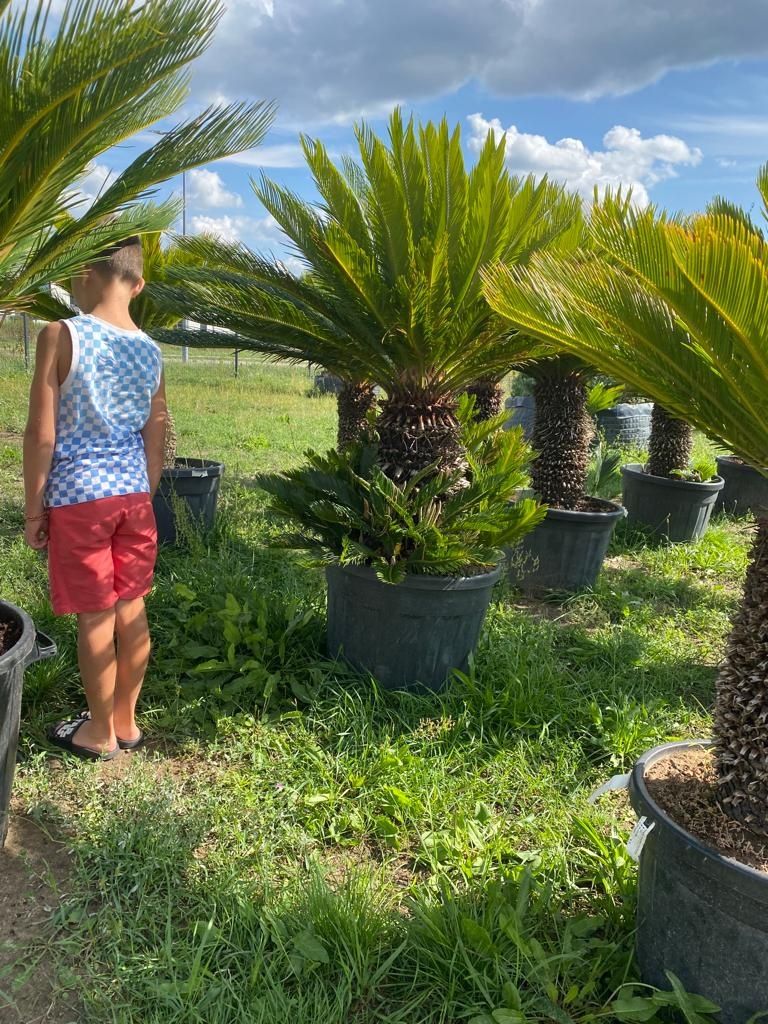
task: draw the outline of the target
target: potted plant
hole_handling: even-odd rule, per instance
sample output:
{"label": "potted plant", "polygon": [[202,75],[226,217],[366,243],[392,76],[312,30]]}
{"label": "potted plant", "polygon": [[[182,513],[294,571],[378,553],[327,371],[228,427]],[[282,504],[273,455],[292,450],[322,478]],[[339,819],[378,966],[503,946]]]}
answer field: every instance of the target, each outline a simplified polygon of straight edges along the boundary
{"label": "potted plant", "polygon": [[26,612],[4,601],[0,601],[0,848],[4,845],[8,830],[11,790],[15,770],[20,723],[22,687],[25,670],[37,661],[55,656],[57,647],[50,638],[35,630],[34,624]]}
{"label": "potted plant", "polygon": [[[153,500],[159,543],[173,545],[177,543],[179,532],[179,516],[206,530],[214,526],[220,484],[225,465],[219,461],[177,456],[177,436],[172,413],[168,410],[167,417],[164,466],[160,483]],[[164,244],[160,232],[144,236],[142,243],[144,255],[144,275],[147,286],[131,303],[130,311],[134,322],[154,338],[159,338],[162,332],[176,326],[181,318],[180,314],[157,302],[153,288],[167,281],[171,270],[186,274],[201,265],[194,252],[182,249],[173,239]]]}
{"label": "potted plant", "polygon": [[531,451],[520,431],[503,432],[500,420],[475,421],[474,400],[465,398],[457,410],[466,465],[444,473],[427,467],[402,483],[393,482],[380,466],[380,443],[358,444],[342,452],[307,453],[307,464],[292,471],[258,477],[260,485],[273,496],[273,511],[300,530],[283,536],[281,544],[315,552],[325,567],[328,586],[328,650],[333,655],[340,654],[356,668],[372,673],[386,688],[405,688],[416,684],[440,690],[453,669],[464,669],[476,644],[495,583],[499,580],[503,546],[516,540],[539,521],[545,511],[529,498],[509,504],[516,491],[526,484]]}
{"label": "potted plant", "polygon": [[[535,456],[531,472],[531,484],[534,494],[548,507],[545,519],[510,554],[511,580],[528,592],[551,590],[572,591],[593,585],[599,573],[616,523],[624,514],[624,508],[612,501],[587,495],[585,491],[594,426],[589,411],[587,380],[594,371],[578,359],[567,355],[542,359],[527,365],[525,371],[534,381],[535,416],[532,439]],[[605,404],[613,401],[615,393],[600,386],[599,394]]]}
{"label": "potted plant", "polygon": [[[308,271],[300,278],[244,249],[196,238],[182,243],[203,256],[207,270],[175,281],[175,294],[163,293],[198,321],[233,331],[269,355],[344,370],[345,380],[365,381],[382,389],[376,422],[375,468],[397,489],[428,488],[436,476],[460,490],[470,463],[457,414],[458,397],[480,378],[501,378],[511,365],[534,353],[530,341],[514,333],[490,310],[482,294],[480,268],[500,258],[523,260],[539,248],[576,241],[582,226],[579,200],[552,183],[510,179],[505,167],[504,141],[490,134],[474,168],[466,171],[458,127],[452,134],[445,123],[418,128],[395,111],[390,122],[388,144],[364,126],[357,129],[360,164],[348,161],[338,170],[321,144],[305,138],[302,145],[322,204],[320,209],[264,178],[255,193],[278,222]],[[407,579],[394,586],[379,580],[372,566],[344,565],[329,577],[329,608],[334,609],[340,588],[364,571],[383,602],[399,603]],[[446,603],[473,561],[457,560],[453,569],[430,581]],[[407,632],[388,645],[387,658],[399,663],[401,646],[417,651],[431,627],[429,619],[421,624],[421,637]],[[370,663],[380,677],[389,675],[386,663]],[[475,514],[467,512],[467,530]]]}
{"label": "potted plant", "polygon": [[635,463],[622,466],[623,486],[623,503],[627,510],[628,519],[632,524],[647,528],[673,542],[686,542],[700,539],[706,530],[719,493],[723,487],[724,479],[709,471],[689,466],[693,445],[693,431],[688,423],[672,415],[657,403],[653,409],[647,466]]}
{"label": "potted plant", "polygon": [[[650,396],[673,416],[691,423],[751,465],[768,465],[768,422],[764,414],[768,390],[768,345],[765,331],[768,309],[768,245],[746,216],[719,211],[680,222],[667,220],[652,209],[633,209],[620,197],[608,195],[592,209],[590,249],[568,259],[536,258],[527,271],[498,267],[487,275],[487,294],[492,305],[513,324],[544,341],[556,343]],[[675,974],[689,991],[699,992],[720,1006],[723,1024],[742,1024],[768,1005],[768,983],[764,967],[768,957],[768,873],[750,865],[750,855],[768,833],[768,737],[766,699],[768,652],[768,513],[757,516],[755,538],[744,590],[716,685],[714,746],[703,742],[686,749],[672,743],[641,758],[633,771],[632,798],[643,819],[645,845],[641,844],[637,952],[643,980],[652,985],[664,984],[662,966]],[[658,774],[677,780],[674,802],[663,801],[651,783]],[[768,166],[757,180],[764,203],[768,208]],[[718,848],[724,836],[732,842],[726,856]]]}
{"label": "potted plant", "polygon": [[734,455],[722,455],[717,457],[717,470],[724,483],[717,497],[715,510],[739,516],[758,512],[768,508],[768,467],[758,469]]}

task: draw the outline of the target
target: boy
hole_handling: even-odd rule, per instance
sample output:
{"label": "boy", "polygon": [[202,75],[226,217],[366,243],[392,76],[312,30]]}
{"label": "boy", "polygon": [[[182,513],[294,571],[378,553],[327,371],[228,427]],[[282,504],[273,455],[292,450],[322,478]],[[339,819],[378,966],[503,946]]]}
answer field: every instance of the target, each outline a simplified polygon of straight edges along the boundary
{"label": "boy", "polygon": [[24,443],[25,537],[32,549],[48,549],[50,590],[54,613],[78,615],[78,660],[89,711],[54,726],[48,734],[52,742],[84,759],[107,760],[142,743],[143,737],[135,722],[135,709],[149,657],[150,640],[143,598],[151,589],[156,553],[156,528],[151,502],[162,473],[166,410],[161,351],[131,320],[128,303],[144,288],[141,240],[134,236],[113,247],[72,282],[72,294],[82,314],[47,326],[39,335]]}

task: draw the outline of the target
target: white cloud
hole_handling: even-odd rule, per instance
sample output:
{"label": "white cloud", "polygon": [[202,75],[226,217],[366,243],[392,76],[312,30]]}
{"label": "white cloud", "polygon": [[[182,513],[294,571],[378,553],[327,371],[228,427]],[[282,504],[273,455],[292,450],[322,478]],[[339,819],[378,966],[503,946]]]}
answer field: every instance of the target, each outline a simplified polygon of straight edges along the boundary
{"label": "white cloud", "polygon": [[228,190],[220,176],[217,172],[204,169],[193,169],[187,173],[187,192],[188,200],[196,206],[204,209],[215,208],[241,207],[243,203],[241,196]]}
{"label": "white cloud", "polygon": [[768,55],[768,4],[763,0],[742,0],[736,5],[708,0],[510,0],[274,0],[231,0],[211,46],[195,67],[197,95],[249,96],[279,100],[282,124],[289,120],[308,124],[356,116],[362,111],[381,112],[403,96],[413,101],[450,92],[473,80],[499,95],[566,95],[580,98],[627,92],[659,79],[670,69],[704,65],[718,61]]}
{"label": "white cloud", "polygon": [[210,234],[226,242],[245,241],[249,246],[259,249],[283,245],[284,239],[280,227],[271,215],[260,218],[235,215],[225,215],[218,217],[203,215],[196,215],[191,218],[192,231],[196,234]]}
{"label": "white cloud", "polygon": [[590,150],[581,139],[565,138],[553,143],[543,136],[521,132],[513,125],[504,129],[499,119],[488,120],[478,113],[468,117],[471,129],[470,147],[478,152],[490,131],[505,141],[507,162],[511,171],[518,174],[548,175],[553,179],[564,183],[588,200],[592,198],[595,187],[602,191],[609,187],[631,186],[636,203],[644,206],[648,201],[648,189],[659,181],[675,176],[677,166],[696,166],[702,160],[702,152],[676,136],[662,135],[644,138],[637,129],[618,126],[611,128],[603,137],[604,150]]}
{"label": "white cloud", "polygon": [[720,167],[725,169],[734,168],[738,166],[738,162],[734,160],[730,159],[722,158],[718,158],[716,162]]}
{"label": "white cloud", "polygon": [[292,143],[266,145],[224,158],[223,162],[256,168],[294,168],[304,166],[305,161],[302,149],[298,144]]}
{"label": "white cloud", "polygon": [[75,183],[71,191],[74,202],[73,212],[75,216],[81,216],[93,203],[104,190],[111,178],[115,176],[115,171],[103,164],[94,163],[89,166],[86,174]]}

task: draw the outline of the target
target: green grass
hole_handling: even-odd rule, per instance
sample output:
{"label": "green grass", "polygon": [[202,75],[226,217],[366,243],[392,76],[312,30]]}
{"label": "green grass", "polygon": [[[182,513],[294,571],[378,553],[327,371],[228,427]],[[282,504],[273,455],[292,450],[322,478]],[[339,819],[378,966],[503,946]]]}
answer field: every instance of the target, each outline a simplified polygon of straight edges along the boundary
{"label": "green grass", "polygon": [[[122,1024],[444,1024],[606,1020],[617,989],[635,977],[632,953],[635,871],[622,846],[632,817],[621,798],[589,807],[590,790],[659,740],[707,732],[715,668],[746,567],[747,524],[719,521],[699,544],[677,547],[651,545],[622,527],[596,590],[559,604],[528,602],[500,587],[472,670],[440,697],[387,693],[323,656],[323,577],[293,555],[267,547],[276,528],[249,479],[254,472],[296,461],[305,446],[325,447],[335,432],[332,400],[306,398],[307,376],[298,370],[253,366],[235,382],[225,368],[169,366],[169,389],[185,454],[222,458],[229,466],[216,535],[162,556],[149,606],[156,648],[142,703],[143,724],[152,738],[151,753],[124,759],[117,770],[58,761],[43,742],[46,723],[80,705],[71,621],[52,621],[45,598],[45,564],[20,542],[18,439],[27,377],[16,371],[0,380],[0,466],[0,484],[5,500],[0,538],[0,594],[25,606],[59,640],[60,656],[27,672],[23,716],[24,764],[17,775],[17,807],[73,850],[73,873],[37,947],[19,955],[44,958],[80,1006],[78,1021]],[[226,651],[225,620],[230,614],[264,626],[247,687],[231,678],[212,685],[178,656],[182,640]],[[0,979],[0,991],[12,992],[11,977]]]}

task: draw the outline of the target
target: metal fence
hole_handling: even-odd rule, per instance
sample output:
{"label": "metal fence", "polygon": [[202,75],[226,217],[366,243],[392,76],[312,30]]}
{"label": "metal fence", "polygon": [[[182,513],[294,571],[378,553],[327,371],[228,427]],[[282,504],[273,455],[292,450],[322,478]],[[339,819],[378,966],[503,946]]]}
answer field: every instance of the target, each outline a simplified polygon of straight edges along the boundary
{"label": "metal fence", "polygon": [[[30,368],[34,361],[35,339],[43,324],[26,315],[8,314],[0,317],[0,364],[15,369]],[[229,366],[236,377],[241,369],[265,365],[265,359],[259,353],[244,349],[198,348],[189,349],[188,356],[184,357],[181,347],[161,345],[165,364],[210,365],[217,367]],[[307,371],[310,376],[313,370],[309,366]]]}

